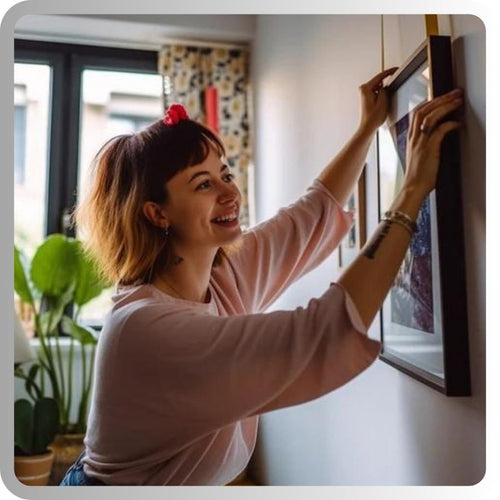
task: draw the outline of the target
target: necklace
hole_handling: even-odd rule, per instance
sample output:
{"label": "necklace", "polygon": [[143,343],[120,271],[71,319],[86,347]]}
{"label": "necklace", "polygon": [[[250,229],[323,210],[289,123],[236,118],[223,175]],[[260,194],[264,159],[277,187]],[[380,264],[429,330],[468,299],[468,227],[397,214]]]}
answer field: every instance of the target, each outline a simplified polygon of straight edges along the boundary
{"label": "necklace", "polygon": [[174,287],[169,283],[170,282],[165,281],[163,277],[159,277],[160,281],[164,284],[172,291],[180,298],[184,300],[188,300]]}

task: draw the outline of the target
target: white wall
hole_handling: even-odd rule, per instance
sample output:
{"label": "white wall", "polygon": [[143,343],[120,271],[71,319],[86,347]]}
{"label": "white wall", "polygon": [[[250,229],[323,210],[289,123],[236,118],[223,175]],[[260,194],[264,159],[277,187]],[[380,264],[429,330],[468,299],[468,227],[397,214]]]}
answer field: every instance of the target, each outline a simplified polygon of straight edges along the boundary
{"label": "white wall", "polygon": [[[481,480],[485,468],[485,396],[484,355],[485,331],[484,308],[485,301],[484,250],[485,231],[484,192],[485,171],[484,162],[485,87],[484,34],[482,23],[472,16],[453,16],[458,84],[464,86],[467,96],[466,127],[461,136],[462,145],[467,267],[470,318],[469,322],[473,396],[469,398],[448,398],[379,361],[345,387],[311,403],[262,416],[258,443],[251,469],[263,485],[469,485]],[[355,129],[358,113],[357,87],[380,69],[381,53],[380,16],[323,16],[258,16],[252,68],[255,91],[256,170],[257,214],[258,221],[273,214],[279,206],[293,202]],[[275,307],[292,308],[321,293],[336,274],[336,260],[334,255],[317,271],[290,290]],[[373,231],[376,221],[376,195],[374,164],[368,173],[368,232]],[[378,337],[378,327],[370,329],[370,336]]]}

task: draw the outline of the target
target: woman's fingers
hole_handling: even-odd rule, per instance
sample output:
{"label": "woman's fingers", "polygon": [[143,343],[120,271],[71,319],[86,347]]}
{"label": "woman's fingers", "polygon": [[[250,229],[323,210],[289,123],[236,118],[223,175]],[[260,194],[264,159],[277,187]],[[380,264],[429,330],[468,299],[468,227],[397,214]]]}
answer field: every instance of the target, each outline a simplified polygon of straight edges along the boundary
{"label": "woman's fingers", "polygon": [[461,91],[444,95],[415,107],[411,121],[408,139],[407,158],[407,178],[409,182],[424,188],[428,192],[432,191],[435,187],[439,166],[440,150],[441,143],[445,135],[461,126],[461,122],[446,117],[462,105]]}
{"label": "woman's fingers", "polygon": [[[416,126],[417,118],[417,113],[419,113],[422,108],[429,103],[429,101],[425,101],[416,106],[411,112],[411,118],[410,125],[408,133],[408,135],[410,138],[414,137],[417,125]],[[421,124],[421,120],[418,126],[419,128]]]}
{"label": "woman's fingers", "polygon": [[432,116],[436,116],[436,111],[438,118],[433,120],[432,127],[436,124],[439,119],[454,109],[458,108],[462,102],[461,97],[463,92],[459,89],[455,89],[455,90],[426,102],[416,107],[413,113],[413,118],[409,133],[413,135],[420,130],[423,123],[425,122],[425,126],[431,126],[429,122]]}
{"label": "woman's fingers", "polygon": [[376,75],[371,79],[367,82],[362,85],[361,87],[367,88],[371,90],[374,90],[382,85],[383,80],[388,76],[389,76],[395,72],[398,68],[396,67],[392,67],[381,72]]}
{"label": "woman's fingers", "polygon": [[444,103],[441,107],[435,108],[430,111],[422,120],[420,126],[420,130],[424,129],[425,130],[432,131],[436,126],[440,120],[450,113],[456,110],[461,106],[463,101],[460,97],[449,102]]}
{"label": "woman's fingers", "polygon": [[447,121],[437,126],[433,132],[430,139],[436,147],[439,147],[445,135],[451,131],[459,128],[462,124],[462,122],[456,121]]}

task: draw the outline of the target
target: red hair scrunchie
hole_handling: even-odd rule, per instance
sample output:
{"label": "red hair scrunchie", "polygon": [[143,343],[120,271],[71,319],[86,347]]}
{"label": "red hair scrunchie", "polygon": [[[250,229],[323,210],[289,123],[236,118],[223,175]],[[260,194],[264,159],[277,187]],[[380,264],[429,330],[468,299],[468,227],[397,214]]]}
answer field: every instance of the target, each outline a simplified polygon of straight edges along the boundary
{"label": "red hair scrunchie", "polygon": [[163,123],[168,126],[177,124],[180,121],[184,120],[188,120],[189,118],[186,108],[182,104],[178,103],[174,103],[169,106],[163,119]]}

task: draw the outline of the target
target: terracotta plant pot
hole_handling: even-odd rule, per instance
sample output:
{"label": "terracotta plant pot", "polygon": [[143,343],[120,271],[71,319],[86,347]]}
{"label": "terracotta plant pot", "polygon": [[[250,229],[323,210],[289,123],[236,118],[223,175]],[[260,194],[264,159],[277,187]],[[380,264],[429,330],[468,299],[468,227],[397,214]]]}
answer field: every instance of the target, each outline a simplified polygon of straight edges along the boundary
{"label": "terracotta plant pot", "polygon": [[47,453],[29,456],[14,456],[14,468],[17,479],[22,483],[28,486],[45,486],[48,484],[51,471],[53,465],[54,455],[53,451],[48,451]]}
{"label": "terracotta plant pot", "polygon": [[54,462],[50,479],[50,485],[58,485],[65,475],[69,467],[73,464],[84,449],[83,440],[85,436],[84,432],[76,434],[58,434],[48,448],[54,452]]}

